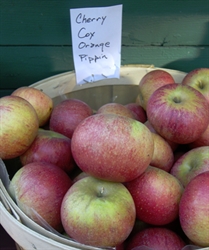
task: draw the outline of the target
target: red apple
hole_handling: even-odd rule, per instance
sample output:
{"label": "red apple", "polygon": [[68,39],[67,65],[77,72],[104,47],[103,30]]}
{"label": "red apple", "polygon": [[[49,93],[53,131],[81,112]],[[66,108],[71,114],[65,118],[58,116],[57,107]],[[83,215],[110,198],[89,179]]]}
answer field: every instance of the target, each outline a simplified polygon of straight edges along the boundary
{"label": "red apple", "polygon": [[144,126],[145,124],[148,129],[149,127],[149,130],[153,133],[157,134],[156,130],[154,128],[150,122],[149,121],[148,119],[144,124]]}
{"label": "red apple", "polygon": [[189,239],[195,244],[202,247],[209,247],[209,171],[207,171],[198,175],[191,180],[186,187],[182,196],[179,207],[179,217],[181,226],[184,232]]}
{"label": "red apple", "polygon": [[123,245],[125,245],[123,241],[122,243],[121,243],[115,247],[115,250],[125,250],[125,246]]}
{"label": "red apple", "polygon": [[194,177],[203,172],[208,171],[209,171],[209,146],[202,146],[204,147],[200,147],[192,149],[188,151],[179,158],[174,164],[171,169],[170,173],[176,177],[182,184],[185,187]]}
{"label": "red apple", "polygon": [[150,165],[161,169],[167,172],[169,172],[173,165],[174,161],[174,154],[172,149],[168,142],[163,138],[159,135],[155,133],[152,133],[153,138],[154,142],[154,151],[152,159],[150,163]]}
{"label": "red apple", "polygon": [[188,145],[191,148],[195,148],[203,146],[209,146],[209,124],[208,126],[204,132],[202,133],[198,139]]}
{"label": "red apple", "polygon": [[[153,133],[158,134],[152,125],[149,121],[148,119],[144,124],[144,126],[145,124],[147,128]],[[178,146],[178,143],[176,143],[167,139],[164,138],[168,143],[174,152],[177,148]]]}
{"label": "red apple", "polygon": [[0,125],[0,158],[5,159],[9,159],[17,157],[24,153],[32,143],[36,136],[38,132],[39,124],[38,117],[35,110],[31,104],[23,98],[16,96],[5,96],[0,99],[0,120],[1,118]]}
{"label": "red apple", "polygon": [[38,134],[33,142],[29,148],[20,156],[20,160],[23,166],[24,165],[25,165],[32,162],[46,162],[51,163],[59,167],[68,173],[70,173],[74,167],[74,162],[73,157],[71,151],[71,139],[59,133],[52,131],[43,129],[39,129]]}
{"label": "red apple", "polygon": [[74,183],[64,197],[61,208],[61,215],[63,227],[68,235],[80,243],[92,246],[101,247],[112,247],[120,245],[127,239],[133,228],[136,216],[135,205],[132,197],[125,186],[121,183],[118,183],[101,180],[88,176]]}
{"label": "red apple", "polygon": [[154,148],[154,144],[152,135],[148,128],[143,124],[131,118],[119,115],[111,114],[97,114],[87,118],[80,123],[74,132],[71,143],[73,157],[79,168],[90,175],[102,179],[118,182],[123,182],[131,180],[135,178],[144,172],[148,166],[152,158]]}
{"label": "red apple", "polygon": [[32,87],[26,86],[25,87],[21,87],[15,90],[11,95],[21,97],[28,101],[34,108],[35,109],[39,119],[39,126],[41,127],[45,125],[48,121],[50,117],[53,107],[53,102],[52,98],[47,95],[47,94],[40,90]]}
{"label": "red apple", "polygon": [[108,103],[103,105],[97,110],[97,114],[108,114],[106,113],[113,114],[122,115],[130,118],[135,119],[135,116],[132,111],[125,106],[121,104],[117,103]]}
{"label": "red apple", "polygon": [[197,140],[206,129],[209,123],[209,106],[204,96],[198,91],[190,86],[177,84],[168,84],[156,90],[150,98],[147,107],[147,113],[148,119],[154,128],[160,135],[166,139],[173,141],[180,144],[187,144]]}
{"label": "red apple", "polygon": [[40,216],[53,228],[60,232],[63,230],[60,213],[61,205],[63,198],[65,194],[72,185],[72,181],[64,171],[58,167],[52,164],[48,163],[35,162],[26,165],[21,168],[16,172],[11,181],[9,187],[9,191],[11,195],[15,200],[22,211],[38,224],[43,225],[39,218],[36,216],[36,212]]}
{"label": "red apple", "polygon": [[209,104],[209,68],[197,68],[187,73],[185,77],[183,78],[182,83],[183,84],[190,86],[194,88],[203,94],[207,100]]}
{"label": "red apple", "polygon": [[140,246],[146,246],[150,248],[148,249],[159,250],[180,250],[186,245],[185,243],[181,237],[171,230],[164,227],[150,227],[138,232],[131,237],[128,241],[127,245],[126,250],[131,250],[136,248]]}
{"label": "red apple", "polygon": [[145,111],[147,108],[147,103],[150,97],[154,92],[157,89],[162,86],[176,82],[174,80],[174,79],[170,73],[164,70],[160,69],[156,69],[149,72],[143,76],[139,83],[139,96],[141,105],[144,109]]}
{"label": "red apple", "polygon": [[134,114],[135,115],[135,119],[143,123],[145,123],[147,121],[147,117],[146,112],[139,104],[135,103],[129,103],[124,106],[131,110]]}
{"label": "red apple", "polygon": [[50,118],[49,125],[50,130],[60,133],[72,139],[72,135],[75,129],[80,122],[84,119],[93,114],[93,111],[90,106],[86,103],[78,99],[69,99],[62,101],[54,107]]}
{"label": "red apple", "polygon": [[178,216],[180,199],[183,192],[183,188],[178,179],[169,173],[165,171],[155,167],[149,166],[140,176],[129,182],[125,184],[132,196],[134,200],[136,208],[136,215],[138,219],[152,225],[165,225],[175,220]]}
{"label": "red apple", "polygon": [[131,237],[138,232],[141,231],[146,228],[150,227],[150,226],[149,224],[142,221],[136,218],[134,226],[131,233],[125,243],[127,243],[127,242],[129,239]]}

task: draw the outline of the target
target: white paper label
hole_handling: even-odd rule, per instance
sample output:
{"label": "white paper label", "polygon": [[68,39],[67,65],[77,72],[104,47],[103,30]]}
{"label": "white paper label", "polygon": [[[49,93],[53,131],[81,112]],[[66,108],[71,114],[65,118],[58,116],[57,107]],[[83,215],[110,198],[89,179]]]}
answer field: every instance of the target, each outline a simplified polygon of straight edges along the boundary
{"label": "white paper label", "polygon": [[106,78],[119,78],[121,62],[121,43],[122,21],[122,5],[117,5],[108,7],[94,8],[70,9],[71,28],[74,64],[77,84],[84,84],[84,83],[97,81]]}

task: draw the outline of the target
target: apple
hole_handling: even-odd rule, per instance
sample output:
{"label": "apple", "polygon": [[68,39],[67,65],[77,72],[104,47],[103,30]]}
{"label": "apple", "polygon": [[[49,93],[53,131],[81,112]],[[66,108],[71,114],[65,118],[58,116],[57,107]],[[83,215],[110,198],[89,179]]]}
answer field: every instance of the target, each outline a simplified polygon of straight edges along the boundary
{"label": "apple", "polygon": [[147,109],[147,116],[149,121],[157,132],[159,134],[164,138],[171,141],[181,144],[187,144],[197,140],[206,129],[209,123],[209,106],[204,96],[198,91],[190,86],[175,83],[163,86],[158,89],[153,93],[148,102]]}
{"label": "apple", "polygon": [[119,245],[115,246],[115,250],[125,250],[125,248],[124,244],[125,246],[124,242],[120,243]]}
{"label": "apple", "polygon": [[43,226],[42,222],[36,214],[36,213],[44,219],[51,227],[60,232],[64,231],[63,230],[60,212],[61,207],[61,203],[65,194],[71,186],[72,182],[68,175],[61,169],[53,164],[40,162],[34,162],[26,165],[22,167],[16,172],[11,181],[8,189],[11,196],[17,203],[21,210],[39,225]]}
{"label": "apple", "polygon": [[39,127],[41,127],[45,125],[48,121],[50,117],[53,107],[53,102],[52,98],[42,91],[33,87],[25,86],[23,87],[21,87],[13,91],[11,95],[14,96],[18,96],[23,98],[29,102],[34,108],[35,109],[39,119]]}
{"label": "apple", "polygon": [[93,111],[90,106],[86,103],[78,99],[66,99],[57,104],[54,108],[51,115],[49,122],[49,129],[56,132],[60,133],[70,138],[71,140],[74,131],[77,126],[81,121],[89,116],[93,115]]}
{"label": "apple", "polygon": [[[158,134],[155,129],[154,129],[152,125],[149,121],[148,119],[144,124],[152,133]],[[167,139],[164,138],[168,143],[174,152],[178,147],[178,143],[176,143]]]}
{"label": "apple", "polygon": [[74,160],[79,168],[83,171],[95,177],[106,180],[118,182],[125,182],[135,178],[144,172],[149,165],[152,158],[154,148],[154,144],[152,135],[148,128],[143,124],[131,118],[114,114],[96,114],[89,117],[82,121],[77,127],[74,132],[71,143],[71,148]]}
{"label": "apple", "polygon": [[135,249],[137,250],[137,247],[142,246],[146,246],[150,248],[148,249],[159,250],[181,250],[186,244],[183,240],[178,234],[171,230],[164,227],[150,227],[142,230],[138,232],[128,239],[128,244],[127,242],[126,250],[131,250]]}
{"label": "apple", "polygon": [[167,172],[169,172],[173,165],[174,161],[174,154],[172,149],[168,142],[163,138],[159,135],[155,133],[152,133],[153,138],[154,142],[154,151],[152,159],[150,163],[150,165],[161,169]]}
{"label": "apple", "polygon": [[180,202],[179,207],[179,216],[180,222],[182,229],[188,238],[195,244],[202,247],[208,247],[209,245],[209,187],[209,171],[200,174],[193,178],[188,184],[185,189]]}
{"label": "apple", "polygon": [[127,239],[124,243],[126,246],[128,239],[129,241],[130,236],[131,237],[138,232],[141,231],[146,228],[150,227],[150,226],[149,224],[142,221],[136,218],[134,226],[131,233]]}
{"label": "apple", "polygon": [[146,112],[139,104],[135,103],[129,103],[124,106],[131,110],[134,114],[135,115],[135,119],[143,123],[145,123],[147,121],[147,117]]}
{"label": "apple", "polygon": [[201,134],[199,138],[188,145],[191,148],[195,148],[203,146],[209,146],[209,124],[205,131]]}
{"label": "apple", "polygon": [[136,208],[136,217],[140,220],[152,225],[160,226],[165,225],[174,221],[178,216],[180,199],[183,192],[183,188],[180,182],[174,176],[167,172],[161,169],[155,167],[149,166],[142,174],[133,180],[126,183],[125,184],[132,196],[134,200]]}
{"label": "apple", "polygon": [[52,131],[40,128],[37,135],[35,139],[29,148],[20,156],[20,160],[23,166],[29,163],[38,161],[43,162],[48,162],[53,164],[59,167],[68,173],[70,173],[74,167],[74,162],[73,157],[71,151],[71,139],[59,133]]}
{"label": "apple", "polygon": [[97,110],[97,112],[95,113],[100,114],[108,114],[106,113],[113,114],[121,115],[134,119],[136,118],[132,111],[125,106],[121,104],[117,103],[107,103],[103,105]]}
{"label": "apple", "polygon": [[142,98],[140,94],[138,94],[136,98],[135,102],[143,108],[142,103],[141,97]]}
{"label": "apple", "polygon": [[77,182],[79,180],[88,176],[90,175],[85,172],[80,172],[80,173],[76,175],[73,179],[73,183]]}
{"label": "apple", "polygon": [[208,171],[209,171],[209,146],[202,146],[204,147],[200,147],[192,149],[188,151],[179,158],[174,164],[171,169],[170,173],[176,177],[182,184],[185,188],[189,182],[197,175],[203,172]]}
{"label": "apple", "polygon": [[145,124],[148,129],[149,127],[149,130],[153,133],[157,134],[156,130],[154,128],[150,122],[149,121],[148,119],[144,124],[144,126]]}
{"label": "apple", "polygon": [[1,131],[0,136],[0,158],[5,159],[10,159],[15,158],[19,156],[27,150],[32,143],[36,136],[38,132],[39,124],[38,117],[35,110],[31,104],[23,98],[16,96],[5,96],[0,99],[0,131]]}
{"label": "apple", "polygon": [[75,240],[83,244],[99,247],[113,247],[121,244],[127,239],[133,228],[135,222],[136,214],[134,202],[132,197],[125,186],[121,183],[111,182],[97,179],[91,176],[83,178],[74,183],[65,195],[62,202],[61,209],[61,215],[62,223],[66,233]]}
{"label": "apple", "polygon": [[185,77],[183,78],[182,83],[182,84],[190,86],[194,88],[203,94],[207,100],[209,104],[209,68],[197,68],[187,73]]}
{"label": "apple", "polygon": [[150,97],[154,92],[154,91],[160,87],[168,84],[175,83],[175,81],[172,75],[168,72],[164,70],[160,69],[157,69],[150,71],[143,76],[139,83],[139,97],[141,106],[146,110],[147,108],[147,103]]}

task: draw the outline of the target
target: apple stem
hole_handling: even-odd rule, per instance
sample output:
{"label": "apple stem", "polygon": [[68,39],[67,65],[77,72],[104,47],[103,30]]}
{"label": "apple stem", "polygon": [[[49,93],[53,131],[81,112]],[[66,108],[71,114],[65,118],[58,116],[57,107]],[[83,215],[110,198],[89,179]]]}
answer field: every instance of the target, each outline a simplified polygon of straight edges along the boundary
{"label": "apple stem", "polygon": [[202,89],[204,88],[204,86],[203,82],[199,81],[199,88]]}
{"label": "apple stem", "polygon": [[103,197],[104,191],[104,187],[101,187],[98,193],[98,197]]}

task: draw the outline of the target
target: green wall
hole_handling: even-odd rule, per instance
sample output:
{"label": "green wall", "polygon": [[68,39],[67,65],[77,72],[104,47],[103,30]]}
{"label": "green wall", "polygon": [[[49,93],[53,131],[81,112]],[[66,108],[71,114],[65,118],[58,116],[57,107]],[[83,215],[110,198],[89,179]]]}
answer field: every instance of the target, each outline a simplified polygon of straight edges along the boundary
{"label": "green wall", "polygon": [[209,67],[209,0],[203,0],[196,1],[186,0],[152,0],[120,0],[122,1],[113,0],[87,1],[81,0],[0,0],[0,96],[9,94],[16,88],[34,83],[47,77],[74,69],[72,51],[69,9],[72,8],[95,7],[109,6],[123,3],[122,46],[121,64],[153,64],[158,67],[170,68],[185,71],[187,72],[198,67]]}

